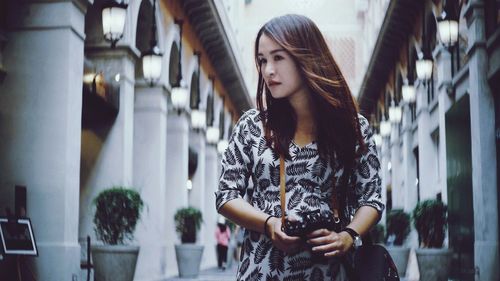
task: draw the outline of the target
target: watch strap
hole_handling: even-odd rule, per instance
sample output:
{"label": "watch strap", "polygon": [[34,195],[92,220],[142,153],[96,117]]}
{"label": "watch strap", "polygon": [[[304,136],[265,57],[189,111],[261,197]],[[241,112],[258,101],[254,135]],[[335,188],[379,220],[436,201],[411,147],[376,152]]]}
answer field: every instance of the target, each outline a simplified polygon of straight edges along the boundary
{"label": "watch strap", "polygon": [[353,241],[355,241],[357,237],[358,239],[360,236],[356,231],[351,228],[348,228],[348,227],[343,230],[346,232],[352,237]]}

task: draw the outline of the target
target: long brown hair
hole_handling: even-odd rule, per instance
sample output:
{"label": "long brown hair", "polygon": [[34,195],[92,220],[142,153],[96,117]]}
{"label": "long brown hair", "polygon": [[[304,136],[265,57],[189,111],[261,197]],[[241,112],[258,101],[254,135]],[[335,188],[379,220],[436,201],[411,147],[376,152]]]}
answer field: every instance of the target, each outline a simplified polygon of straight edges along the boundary
{"label": "long brown hair", "polygon": [[314,22],[305,16],[290,14],[274,18],[265,24],[258,32],[255,44],[255,58],[259,74],[256,101],[264,124],[266,140],[278,153],[288,156],[288,149],[295,132],[297,119],[295,112],[287,99],[274,99],[264,81],[257,56],[259,41],[263,34],[274,40],[287,52],[291,55],[312,95],[314,119],[317,127],[316,139],[320,156],[329,161],[335,159],[348,171],[352,169],[357,158],[356,145],[362,150],[366,149],[360,130],[357,105],[351,94],[347,84],[326,43],[323,36]]}

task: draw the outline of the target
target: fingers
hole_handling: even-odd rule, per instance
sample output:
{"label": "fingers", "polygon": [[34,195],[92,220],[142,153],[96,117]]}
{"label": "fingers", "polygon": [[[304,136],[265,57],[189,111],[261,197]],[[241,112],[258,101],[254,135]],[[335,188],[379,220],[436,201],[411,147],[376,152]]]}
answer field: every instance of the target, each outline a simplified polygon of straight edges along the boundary
{"label": "fingers", "polygon": [[313,238],[322,236],[326,236],[335,232],[330,231],[326,229],[318,229],[310,233],[305,237],[309,238]]}

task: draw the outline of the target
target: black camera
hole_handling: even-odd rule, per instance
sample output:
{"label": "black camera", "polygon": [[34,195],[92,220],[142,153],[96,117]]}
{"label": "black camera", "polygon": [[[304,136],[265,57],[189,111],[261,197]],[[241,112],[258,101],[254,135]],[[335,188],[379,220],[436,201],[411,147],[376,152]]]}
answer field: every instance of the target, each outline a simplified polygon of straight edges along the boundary
{"label": "black camera", "polygon": [[338,223],[336,223],[332,215],[325,214],[321,214],[319,210],[306,212],[301,214],[301,220],[293,220],[293,221],[286,219],[283,227],[283,231],[289,236],[293,236],[304,237],[311,232],[315,230],[323,228],[331,230],[335,230]]}

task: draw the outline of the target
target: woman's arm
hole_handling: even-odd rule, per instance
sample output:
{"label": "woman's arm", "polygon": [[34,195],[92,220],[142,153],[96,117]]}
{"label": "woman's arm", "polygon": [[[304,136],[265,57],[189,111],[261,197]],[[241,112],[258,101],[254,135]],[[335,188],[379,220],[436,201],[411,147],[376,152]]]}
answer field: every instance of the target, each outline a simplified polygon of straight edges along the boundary
{"label": "woman's arm", "polygon": [[219,213],[221,214],[235,223],[248,229],[264,234],[264,223],[269,215],[268,215],[263,212],[258,210],[252,206],[246,201],[240,198],[236,198],[226,203],[219,209]]}
{"label": "woman's arm", "polygon": [[[230,201],[223,205],[219,210],[220,213],[234,222],[246,228],[263,234],[269,236],[274,245],[281,250],[290,253],[294,253],[302,248],[303,243],[300,237],[292,237],[285,234],[281,229],[281,218],[272,217],[268,220],[269,215],[255,208],[243,199],[238,198]],[[266,227],[263,226],[267,219]]]}

